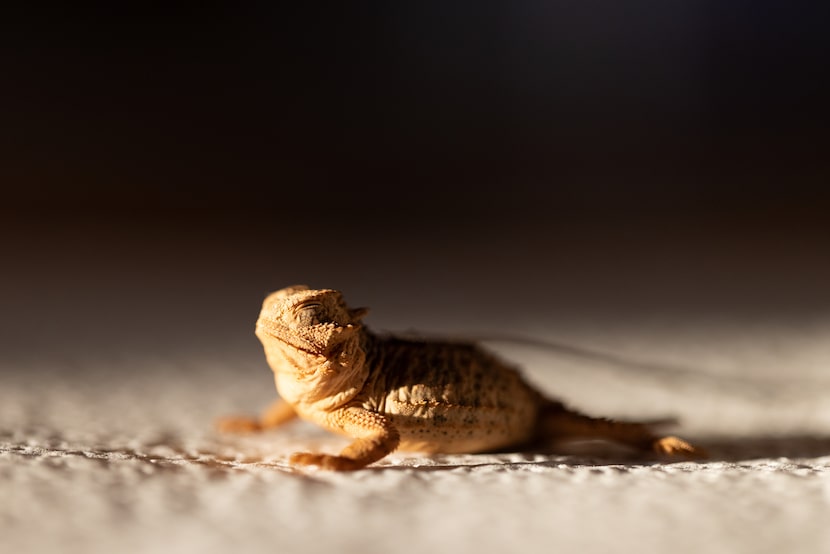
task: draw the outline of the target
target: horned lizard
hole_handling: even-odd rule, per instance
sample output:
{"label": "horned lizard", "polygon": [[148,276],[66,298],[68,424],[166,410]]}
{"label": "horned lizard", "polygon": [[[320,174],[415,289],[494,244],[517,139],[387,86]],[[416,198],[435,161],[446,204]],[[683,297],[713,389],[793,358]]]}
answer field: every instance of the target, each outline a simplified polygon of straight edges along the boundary
{"label": "horned lizard", "polygon": [[512,366],[475,344],[406,339],[372,333],[360,322],[368,310],[349,308],[339,291],[327,289],[314,290],[302,285],[276,291],[266,297],[255,328],[274,376],[279,399],[257,418],[229,417],[217,422],[221,432],[252,432],[274,427],[298,417],[355,440],[338,455],[318,453],[295,453],[289,458],[293,465],[313,465],[332,470],[357,470],[382,458],[397,449],[430,453],[469,453],[518,448],[540,439],[602,439],[665,455],[698,456],[703,451],[674,436],[656,436],[647,424],[596,418],[579,413],[535,390]]}

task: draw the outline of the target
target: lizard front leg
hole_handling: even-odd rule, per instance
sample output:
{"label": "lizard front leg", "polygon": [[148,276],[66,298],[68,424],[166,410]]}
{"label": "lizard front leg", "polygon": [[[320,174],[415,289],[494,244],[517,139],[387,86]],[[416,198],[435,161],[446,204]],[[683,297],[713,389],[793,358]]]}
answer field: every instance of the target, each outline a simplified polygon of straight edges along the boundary
{"label": "lizard front leg", "polygon": [[296,418],[297,414],[291,405],[283,400],[277,399],[256,418],[244,416],[231,416],[218,419],[215,425],[220,432],[233,433],[250,433],[257,432],[279,426]]}
{"label": "lizard front leg", "polygon": [[327,415],[325,419],[326,426],[333,430],[339,431],[356,439],[338,455],[311,453],[294,453],[290,459],[291,463],[302,465],[314,465],[325,469],[341,471],[357,470],[382,458],[396,449],[400,441],[399,432],[391,422],[383,415],[357,406],[353,406],[337,410]]}

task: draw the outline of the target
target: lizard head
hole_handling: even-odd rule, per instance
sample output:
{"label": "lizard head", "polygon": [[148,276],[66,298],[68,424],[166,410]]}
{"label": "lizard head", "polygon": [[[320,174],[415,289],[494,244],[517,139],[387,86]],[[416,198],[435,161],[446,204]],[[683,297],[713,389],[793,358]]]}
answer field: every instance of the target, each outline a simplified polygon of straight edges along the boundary
{"label": "lizard head", "polygon": [[360,320],[367,312],[366,308],[352,309],[348,307],[339,291],[328,289],[310,289],[302,284],[279,290],[268,295],[264,301],[256,326],[256,335],[265,345],[274,340],[315,355],[327,355],[338,345],[355,336],[362,326]]}

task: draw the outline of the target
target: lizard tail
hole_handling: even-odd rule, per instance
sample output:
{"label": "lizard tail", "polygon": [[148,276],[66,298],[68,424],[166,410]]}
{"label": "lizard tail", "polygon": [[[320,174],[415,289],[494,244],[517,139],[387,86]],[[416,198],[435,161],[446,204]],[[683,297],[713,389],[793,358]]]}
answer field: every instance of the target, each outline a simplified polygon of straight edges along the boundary
{"label": "lizard tail", "polygon": [[673,423],[672,419],[664,419],[639,422],[620,421],[607,418],[600,418],[592,417],[570,409],[560,402],[549,401],[543,408],[540,414],[540,423],[539,428],[544,439],[565,440],[604,440],[622,444],[641,450],[654,450],[661,439],[654,433],[654,427]]}

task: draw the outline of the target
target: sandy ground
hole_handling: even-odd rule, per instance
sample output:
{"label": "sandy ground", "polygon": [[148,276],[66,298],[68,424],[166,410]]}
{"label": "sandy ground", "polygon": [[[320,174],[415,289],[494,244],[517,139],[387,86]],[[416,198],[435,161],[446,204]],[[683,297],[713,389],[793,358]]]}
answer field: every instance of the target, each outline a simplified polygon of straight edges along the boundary
{"label": "sandy ground", "polygon": [[[585,258],[563,267],[528,269],[506,249],[495,249],[488,260],[448,267],[453,254],[433,251],[428,265],[407,265],[393,252],[345,265],[315,264],[309,255],[284,266],[263,264],[258,253],[201,243],[195,248],[142,249],[125,237],[115,258],[71,248],[51,250],[63,270],[60,283],[40,270],[36,247],[19,251],[19,272],[8,275],[3,358],[0,363],[0,552],[374,552],[435,550],[445,552],[830,552],[830,386],[826,370],[830,355],[830,330],[821,283],[828,274],[826,264],[781,265],[769,285],[737,274],[734,289],[719,270],[677,280],[699,257],[674,272],[628,264],[611,277],[592,271]],[[486,344],[520,366],[539,387],[591,413],[629,418],[674,415],[682,420],[675,432],[707,447],[712,457],[704,462],[647,461],[619,449],[586,445],[571,450],[432,457],[398,453],[365,470],[347,474],[294,470],[285,460],[295,450],[336,451],[344,442],[301,422],[260,436],[230,437],[213,433],[211,420],[227,413],[254,412],[273,399],[272,381],[251,328],[263,292],[298,281],[343,288],[351,302],[374,307],[367,322],[377,328],[486,336],[532,337],[535,343],[493,339]],[[683,284],[708,277],[722,286],[682,300]],[[634,282],[637,275],[646,285],[633,291],[608,288],[605,280]],[[669,311],[654,308],[671,297],[678,301]],[[726,297],[736,301],[720,311],[711,309]],[[501,268],[481,279],[482,266]],[[785,282],[787,295],[768,295]],[[748,264],[748,274],[767,266]]]}

